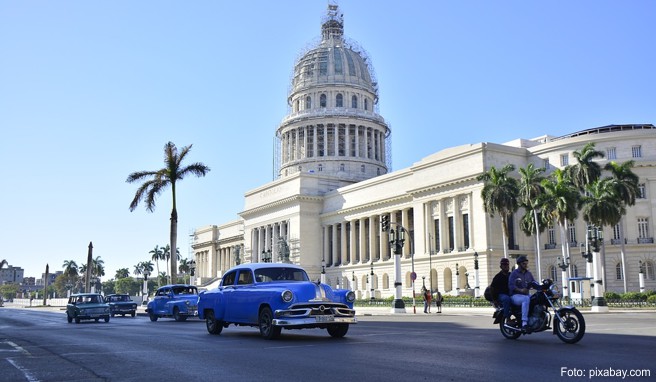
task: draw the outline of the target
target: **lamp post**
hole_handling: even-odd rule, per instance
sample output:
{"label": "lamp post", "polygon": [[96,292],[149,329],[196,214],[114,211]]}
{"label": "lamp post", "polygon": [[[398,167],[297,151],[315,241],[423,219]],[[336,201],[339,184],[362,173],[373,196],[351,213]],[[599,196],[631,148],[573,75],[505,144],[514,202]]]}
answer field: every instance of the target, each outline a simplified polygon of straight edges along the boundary
{"label": "lamp post", "polygon": [[272,261],[272,257],[271,250],[264,251],[263,249],[262,254],[262,261],[265,263],[271,263]]}
{"label": "lamp post", "polygon": [[474,273],[475,281],[474,279],[475,285],[475,292],[474,294],[475,298],[479,298],[480,296],[479,274],[479,266],[478,257],[479,255],[475,250],[474,255],[474,269],[475,275]]}
{"label": "lamp post", "polygon": [[[240,265],[241,261],[240,257],[241,249],[242,248],[240,244],[239,246],[237,246],[233,249],[233,253],[234,257],[235,265]],[[229,267],[230,269],[230,266],[226,268],[226,271]]]}
{"label": "lamp post", "polygon": [[645,281],[643,269],[644,266],[642,261],[640,259],[639,264],[639,289],[640,293],[643,293],[645,290]]}
{"label": "lamp post", "polygon": [[147,269],[146,268],[143,272],[144,283],[143,286],[142,292],[144,296],[142,299],[143,300],[143,304],[146,304],[148,300],[148,289],[147,282],[148,278],[150,275],[150,271]]}
{"label": "lamp post", "polygon": [[65,286],[67,290],[67,297],[71,298],[70,297],[71,293],[71,288],[72,290],[73,284],[71,282],[67,282],[65,285]]}
{"label": "lamp post", "polygon": [[395,297],[393,303],[392,313],[405,313],[405,305],[402,299],[401,265],[401,259],[403,245],[405,240],[403,228],[397,226],[397,230],[389,229],[389,243],[393,246],[394,250],[395,282],[394,284],[395,288]]}
{"label": "lamp post", "polygon": [[279,262],[286,263],[291,263],[290,258],[289,260],[290,255],[290,251],[289,246],[285,239],[281,237],[278,240],[278,258]]}
{"label": "lamp post", "polygon": [[563,292],[563,296],[567,296],[570,300],[571,302],[571,297],[569,292],[567,276],[567,271],[570,265],[570,263],[564,258],[558,257],[557,259],[558,263],[557,264],[558,266],[561,270],[562,286]]}
{"label": "lamp post", "polygon": [[600,248],[603,243],[603,232],[601,228],[591,225],[588,230],[588,235],[590,239],[590,246],[592,250],[593,260],[594,297],[591,303],[591,311],[596,312],[606,312],[609,310],[604,297],[604,288],[602,279],[602,275],[600,257]]}
{"label": "lamp post", "polygon": [[355,279],[356,281],[355,277],[354,272],[353,270],[352,275],[351,281],[352,281],[351,285],[351,289],[354,290],[355,286]]}
{"label": "lamp post", "polygon": [[458,263],[455,264],[456,268],[456,295],[459,296],[460,287],[459,286],[459,268]]}
{"label": "lamp post", "polygon": [[372,300],[372,302],[375,298],[374,281],[374,277],[373,258],[371,263],[370,280],[370,300]]}
{"label": "lamp post", "polygon": [[326,276],[325,267],[326,263],[324,258],[322,258],[321,264],[322,268],[321,273],[321,279],[320,279],[322,284],[325,284],[326,282]]}
{"label": "lamp post", "polygon": [[195,285],[195,276],[196,264],[195,260],[192,259],[189,264],[190,276],[190,283],[191,285]]}
{"label": "lamp post", "polygon": [[429,234],[429,288],[432,294],[433,289],[432,276],[432,261],[433,247],[432,236],[433,235]]}

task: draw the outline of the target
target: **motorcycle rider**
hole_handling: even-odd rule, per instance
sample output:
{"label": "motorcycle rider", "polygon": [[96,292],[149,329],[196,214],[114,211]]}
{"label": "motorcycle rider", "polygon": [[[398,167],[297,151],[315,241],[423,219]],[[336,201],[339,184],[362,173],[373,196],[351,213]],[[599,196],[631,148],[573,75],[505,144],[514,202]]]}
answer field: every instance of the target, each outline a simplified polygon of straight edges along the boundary
{"label": "motorcycle rider", "polygon": [[506,258],[501,258],[500,263],[500,267],[501,271],[496,275],[494,277],[491,286],[492,300],[503,307],[503,314],[507,324],[510,319],[510,303],[511,305],[508,281],[510,273],[509,270],[509,260]]}
{"label": "motorcycle rider", "polygon": [[509,276],[508,286],[512,303],[521,307],[522,323],[522,329],[528,331],[528,313],[530,301],[529,290],[531,284],[535,281],[532,274],[528,269],[528,258],[524,255],[520,255],[516,261],[518,266]]}

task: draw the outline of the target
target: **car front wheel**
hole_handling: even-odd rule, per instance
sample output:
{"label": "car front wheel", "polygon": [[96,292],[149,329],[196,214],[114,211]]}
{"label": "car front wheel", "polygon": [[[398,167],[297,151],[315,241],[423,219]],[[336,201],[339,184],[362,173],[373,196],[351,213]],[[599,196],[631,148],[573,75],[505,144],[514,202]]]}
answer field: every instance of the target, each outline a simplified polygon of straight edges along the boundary
{"label": "car front wheel", "polygon": [[175,307],[173,310],[173,316],[175,320],[175,321],[180,322],[184,321],[188,318],[185,315],[181,314],[178,307]]}
{"label": "car front wheel", "polygon": [[131,317],[133,317],[134,318],[136,314],[137,313],[133,311],[132,313],[131,311]]}
{"label": "car front wheel", "polygon": [[216,320],[216,318],[213,311],[209,311],[205,314],[206,318],[206,326],[209,333],[212,334],[217,335],[221,333],[223,326],[223,322],[221,321]]}
{"label": "car front wheel", "polygon": [[67,321],[68,323],[72,323],[73,319],[70,315],[67,314]]}
{"label": "car front wheel", "polygon": [[158,315],[157,317],[154,313],[150,312],[149,315],[150,321],[155,322],[158,320]]}
{"label": "car front wheel", "polygon": [[260,311],[259,318],[259,325],[260,333],[262,337],[269,340],[277,338],[281,332],[281,327],[275,326],[272,324],[273,318],[273,313],[269,307],[265,307]]}
{"label": "car front wheel", "polygon": [[349,324],[338,324],[334,325],[327,326],[327,330],[331,337],[338,338],[344,337],[347,333],[349,328]]}
{"label": "car front wheel", "polygon": [[107,317],[104,317],[104,322],[107,323],[110,321],[110,317],[109,316],[105,316]]}

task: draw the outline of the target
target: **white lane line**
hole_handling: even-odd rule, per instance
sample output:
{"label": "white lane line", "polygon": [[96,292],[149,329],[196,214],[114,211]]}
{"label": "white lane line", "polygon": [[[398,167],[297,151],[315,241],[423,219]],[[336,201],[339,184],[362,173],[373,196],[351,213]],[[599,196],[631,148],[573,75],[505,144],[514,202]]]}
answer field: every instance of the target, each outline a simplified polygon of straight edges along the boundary
{"label": "white lane line", "polygon": [[17,363],[14,359],[10,358],[6,358],[7,361],[13,366],[21,372],[22,372],[28,382],[39,382],[41,381],[28,370]]}

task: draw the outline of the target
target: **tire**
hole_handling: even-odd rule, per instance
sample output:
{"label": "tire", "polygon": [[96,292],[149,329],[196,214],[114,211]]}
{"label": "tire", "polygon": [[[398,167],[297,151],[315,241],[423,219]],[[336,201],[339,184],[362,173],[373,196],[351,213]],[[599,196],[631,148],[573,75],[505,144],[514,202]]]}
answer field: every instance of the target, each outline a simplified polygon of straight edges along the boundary
{"label": "tire", "polygon": [[569,344],[573,344],[581,340],[585,333],[585,321],[582,314],[576,309],[566,308],[560,310],[559,314],[563,320],[563,323],[555,315],[553,321],[555,332],[560,340]]}
{"label": "tire", "polygon": [[185,315],[181,314],[178,307],[174,307],[173,312],[173,319],[174,317],[175,321],[180,322],[186,321],[187,317]]}
{"label": "tire", "polygon": [[132,313],[131,311],[131,317],[133,317],[134,318],[136,314],[137,313],[133,311]]}
{"label": "tire", "polygon": [[95,318],[94,320],[96,323],[99,322],[100,319],[99,318]]}
{"label": "tire", "polygon": [[81,320],[79,319],[81,318],[75,317],[75,323],[78,324],[79,324]]}
{"label": "tire", "polygon": [[207,331],[211,334],[216,335],[220,334],[223,328],[223,321],[220,321],[216,320],[215,316],[213,311],[209,311],[205,313],[206,320],[206,325]]}
{"label": "tire", "polygon": [[107,317],[104,317],[104,322],[107,323],[110,321],[110,317],[109,316],[105,316]]}
{"label": "tire", "polygon": [[157,317],[154,313],[150,312],[149,315],[150,321],[152,322],[156,322],[158,319],[158,315]]}
{"label": "tire", "polygon": [[349,328],[349,324],[338,324],[334,325],[330,325],[326,328],[330,336],[334,338],[340,338],[344,337],[347,333]]}
{"label": "tire", "polygon": [[273,319],[273,313],[269,307],[265,307],[260,310],[258,321],[261,336],[268,340],[278,338],[281,332],[281,327],[274,326],[272,323]]}
{"label": "tire", "polygon": [[112,312],[111,317],[114,317],[116,315],[113,313]]}
{"label": "tire", "polygon": [[68,323],[72,323],[73,319],[70,315],[67,314],[67,321]]}
{"label": "tire", "polygon": [[[505,318],[502,317],[500,324],[499,322],[499,327],[502,334],[505,338],[510,339],[514,339],[512,340],[519,338],[522,334],[520,330],[515,330],[509,329],[504,326],[505,324]],[[515,322],[521,322],[521,318],[519,318],[515,316]],[[511,317],[513,316],[511,313]]]}

